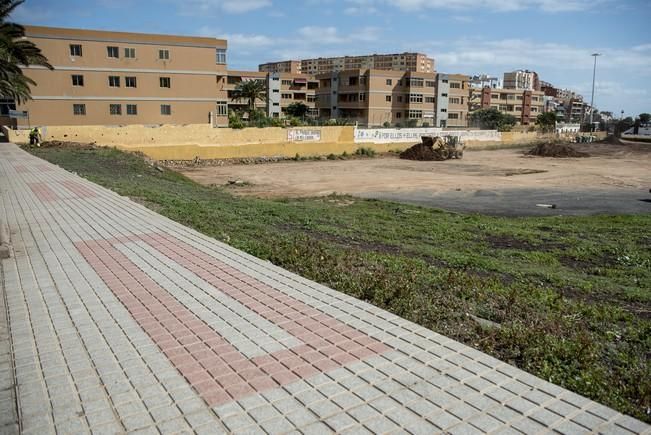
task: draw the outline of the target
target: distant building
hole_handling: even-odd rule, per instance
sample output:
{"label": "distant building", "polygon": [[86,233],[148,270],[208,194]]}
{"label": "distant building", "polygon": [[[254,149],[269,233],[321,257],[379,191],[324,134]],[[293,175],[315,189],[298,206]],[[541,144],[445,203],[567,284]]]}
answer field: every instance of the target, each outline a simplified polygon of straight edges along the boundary
{"label": "distant building", "polygon": [[498,88],[502,88],[502,80],[497,77],[490,76],[483,74],[479,75],[475,75],[469,78],[469,86],[472,88],[478,88],[480,89],[486,87],[495,89]]}
{"label": "distant building", "polygon": [[469,76],[460,74],[446,74],[438,73],[436,76],[436,103],[435,126],[452,128],[468,126],[469,88]]}
{"label": "distant building", "polygon": [[537,116],[544,111],[545,104],[544,99],[544,95],[541,91],[537,91],[514,89],[496,89],[484,88],[482,89],[471,89],[471,96],[470,113],[480,109],[494,108],[505,114],[513,115],[517,119],[519,124],[524,125],[532,124]]}
{"label": "distant building", "polygon": [[377,54],[357,56],[347,56],[305,59],[301,60],[290,60],[266,63],[259,65],[259,71],[268,72],[282,72],[312,74],[320,74],[339,71],[358,69],[390,70],[395,71],[408,71],[434,73],[434,59],[420,53],[399,53],[397,54]]}
{"label": "distant building", "polygon": [[504,73],[504,83],[503,87],[506,89],[512,89],[538,91],[541,89],[538,75],[535,71],[520,70]]}
{"label": "distant building", "polygon": [[263,110],[269,117],[278,118],[284,117],[288,106],[294,103],[304,103],[308,108],[308,116],[315,117],[319,115],[316,106],[316,91],[318,87],[318,81],[310,76],[300,74],[259,72],[255,71],[242,71],[228,70],[226,81],[222,89],[226,92],[229,109],[246,112],[249,107],[249,100],[235,98],[235,90],[239,83],[255,80],[264,82],[266,91],[267,100],[256,100],[256,109]]}

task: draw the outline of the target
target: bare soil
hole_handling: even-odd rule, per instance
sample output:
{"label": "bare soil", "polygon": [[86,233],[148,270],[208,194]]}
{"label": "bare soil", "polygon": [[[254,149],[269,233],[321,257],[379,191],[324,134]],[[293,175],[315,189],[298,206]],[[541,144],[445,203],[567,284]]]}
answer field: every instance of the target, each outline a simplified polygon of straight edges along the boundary
{"label": "bare soil", "polygon": [[496,190],[510,188],[568,188],[647,189],[651,188],[651,145],[615,145],[603,143],[573,145],[577,150],[589,153],[591,158],[578,158],[551,159],[524,155],[524,149],[510,149],[479,151],[467,150],[463,159],[435,162],[402,160],[396,157],[384,156],[376,159],[290,162],[250,165],[231,165],[181,169],[184,174],[202,184],[227,185],[230,180],[241,180],[246,184],[231,190],[238,195],[252,195],[264,197],[301,197],[327,195],[334,193],[356,195],[375,192],[402,192],[428,190],[434,192]]}

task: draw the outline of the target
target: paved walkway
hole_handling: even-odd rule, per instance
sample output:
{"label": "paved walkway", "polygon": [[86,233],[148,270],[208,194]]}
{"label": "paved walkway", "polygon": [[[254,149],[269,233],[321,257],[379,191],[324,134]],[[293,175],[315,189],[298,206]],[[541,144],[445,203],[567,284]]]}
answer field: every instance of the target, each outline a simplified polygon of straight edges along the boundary
{"label": "paved walkway", "polygon": [[9,144],[0,144],[0,218],[9,228],[15,256],[2,261],[2,302],[7,310],[0,310],[0,432],[49,433],[107,433],[289,433],[485,433],[651,433],[649,426],[377,308],[290,273],[173,222],[129,200],[30,155]]}

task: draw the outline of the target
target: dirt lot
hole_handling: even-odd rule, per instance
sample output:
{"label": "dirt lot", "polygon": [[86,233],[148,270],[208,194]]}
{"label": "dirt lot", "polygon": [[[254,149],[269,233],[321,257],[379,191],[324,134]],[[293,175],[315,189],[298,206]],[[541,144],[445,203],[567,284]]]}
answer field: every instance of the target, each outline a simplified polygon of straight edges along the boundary
{"label": "dirt lot", "polygon": [[[232,192],[242,195],[254,195],[264,197],[300,197],[326,195],[334,192],[369,198],[386,199],[462,211],[474,211],[499,215],[535,215],[615,213],[651,213],[651,145],[626,143],[618,145],[600,143],[596,144],[575,145],[576,149],[589,153],[593,157],[560,159],[523,156],[523,149],[480,151],[467,150],[463,159],[443,162],[421,162],[401,160],[395,157],[338,161],[315,161],[191,168],[181,171],[186,175],[203,184],[228,185],[228,180],[242,180],[246,185],[232,187]],[[556,209],[537,207],[538,203],[556,204]]]}

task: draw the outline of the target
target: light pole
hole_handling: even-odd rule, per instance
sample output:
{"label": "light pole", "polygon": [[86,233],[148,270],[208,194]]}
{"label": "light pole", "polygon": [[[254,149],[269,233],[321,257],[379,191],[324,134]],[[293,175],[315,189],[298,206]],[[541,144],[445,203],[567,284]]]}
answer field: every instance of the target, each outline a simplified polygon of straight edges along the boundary
{"label": "light pole", "polygon": [[590,56],[593,56],[594,58],[593,76],[592,87],[591,105],[590,116],[590,131],[593,131],[593,125],[594,103],[594,95],[595,87],[596,69],[596,65],[597,57],[601,55],[600,53],[594,53]]}

